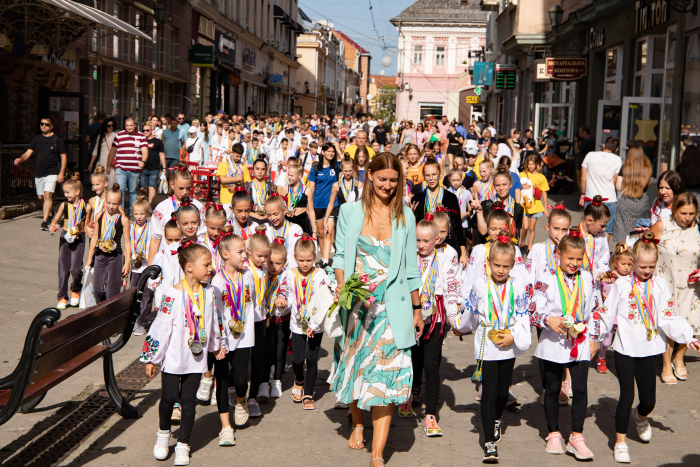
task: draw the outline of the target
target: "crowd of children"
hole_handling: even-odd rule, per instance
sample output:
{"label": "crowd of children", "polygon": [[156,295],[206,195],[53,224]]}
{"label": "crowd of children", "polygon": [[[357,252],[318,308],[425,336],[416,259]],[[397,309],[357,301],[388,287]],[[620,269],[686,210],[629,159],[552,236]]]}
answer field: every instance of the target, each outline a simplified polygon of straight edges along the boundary
{"label": "crowd of children", "polygon": [[[291,347],[294,383],[289,394],[305,410],[315,410],[314,391],[323,332],[310,315],[309,302],[322,287],[333,287],[332,261],[334,226],[341,205],[360,201],[370,153],[361,145],[353,155],[345,151],[345,141],[317,142],[305,126],[297,143],[295,131],[279,128],[274,137],[286,135],[272,151],[270,139],[259,150],[255,138],[247,148],[240,142],[229,143],[221,121],[210,143],[219,159],[220,203],[207,207],[188,196],[194,178],[183,162],[169,174],[170,195],[153,209],[143,196],[132,205],[133,221],[124,213],[119,185],[110,186],[101,166],[92,175],[93,199],[83,202],[81,181],[72,178],[62,184],[66,201],[58,207],[51,231],[61,228],[59,250],[59,308],[78,305],[82,284],[84,248],[89,241],[87,265],[93,267],[93,293],[98,304],[119,293],[129,277],[133,287],[148,264],[161,267],[161,275],[148,283],[134,335],[146,335],[141,357],[151,378],[160,365],[162,388],[154,456],[161,461],[168,457],[171,423],[178,419],[181,428],[175,450],[175,465],[187,465],[197,402],[217,406],[221,423],[219,446],[235,446],[234,426],[246,425],[249,417],[261,417],[260,403],[283,396],[282,376],[286,366],[286,350]],[[547,421],[546,453],[570,453],[580,460],[594,458],[582,434],[588,405],[588,367],[594,357],[601,373],[607,372],[606,350],[612,346],[620,387],[613,455],[617,462],[631,462],[626,436],[630,412],[641,439],[647,443],[653,434],[648,418],[655,405],[655,357],[666,350],[666,337],[700,350],[690,325],[676,314],[667,283],[654,275],[658,254],[655,237],[648,231],[632,246],[618,245],[611,257],[604,229],[611,215],[600,196],[593,197],[577,227],[562,202],[550,207],[538,157],[527,157],[523,174],[525,199],[504,155],[496,165],[489,155],[456,154],[448,171],[431,143],[422,148],[407,143],[400,156],[407,185],[395,188],[415,213],[418,263],[423,284],[419,291],[425,328],[412,350],[413,384],[409,398],[398,406],[399,417],[412,417],[425,386],[424,431],[428,437],[441,436],[438,408],[443,340],[450,329],[457,336],[473,331],[478,391],[484,435],[484,462],[497,462],[506,405],[517,402],[510,389],[516,359],[533,345],[532,326],[536,329],[535,351],[542,384],[541,401]],[[571,428],[565,439],[559,428],[559,408],[571,399]],[[534,223],[546,215],[547,240],[534,244]],[[350,448],[362,447],[361,436],[354,432]],[[632,410],[635,380],[640,404]],[[156,317],[149,325],[152,306]]]}

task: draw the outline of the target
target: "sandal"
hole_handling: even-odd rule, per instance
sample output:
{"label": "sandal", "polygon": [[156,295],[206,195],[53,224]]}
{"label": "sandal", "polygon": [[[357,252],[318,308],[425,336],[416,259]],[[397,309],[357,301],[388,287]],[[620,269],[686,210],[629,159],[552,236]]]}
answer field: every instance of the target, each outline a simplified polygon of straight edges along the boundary
{"label": "sandal", "polygon": [[385,463],[383,459],[381,458],[375,458],[371,460],[370,467],[374,467],[374,462],[376,461],[380,461],[381,463],[382,464],[378,467],[385,467]]}
{"label": "sandal", "polygon": [[678,384],[678,383],[675,377],[676,376],[672,377],[672,380],[664,380],[664,376],[662,375],[660,378],[661,382],[664,384],[674,386]]}
{"label": "sandal", "polygon": [[315,403],[312,396],[303,396],[302,400],[303,406],[303,410],[313,410],[316,408]]}
{"label": "sandal", "polygon": [[302,401],[303,382],[299,385],[295,380],[295,383],[291,391],[293,400],[296,403],[301,403]]}
{"label": "sandal", "polygon": [[364,442],[364,438],[363,436],[361,441],[360,438],[361,438],[357,431],[362,431],[365,429],[362,427],[353,427],[352,429],[352,433],[354,436],[356,442],[356,446],[351,446],[350,443],[352,440],[352,434],[351,437],[349,441],[348,446],[348,447],[355,450],[363,450],[365,447]]}
{"label": "sandal", "polygon": [[672,362],[672,368],[673,374],[677,380],[682,381],[686,381],[687,379],[687,370],[685,375],[681,375],[676,369],[675,363]]}

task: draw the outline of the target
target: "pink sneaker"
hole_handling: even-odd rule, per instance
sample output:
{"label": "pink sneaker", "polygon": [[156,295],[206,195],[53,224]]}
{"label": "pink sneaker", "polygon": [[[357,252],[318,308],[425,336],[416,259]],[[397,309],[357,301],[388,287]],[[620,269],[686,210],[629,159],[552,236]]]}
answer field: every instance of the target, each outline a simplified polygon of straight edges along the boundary
{"label": "pink sneaker", "polygon": [[587,446],[584,438],[582,435],[576,436],[571,435],[569,441],[567,445],[567,451],[575,455],[576,458],[580,460],[588,460],[593,459],[594,455]]}
{"label": "pink sneaker", "polygon": [[564,454],[564,451],[562,447],[562,438],[560,432],[555,432],[547,436],[546,441],[546,452],[552,454]]}

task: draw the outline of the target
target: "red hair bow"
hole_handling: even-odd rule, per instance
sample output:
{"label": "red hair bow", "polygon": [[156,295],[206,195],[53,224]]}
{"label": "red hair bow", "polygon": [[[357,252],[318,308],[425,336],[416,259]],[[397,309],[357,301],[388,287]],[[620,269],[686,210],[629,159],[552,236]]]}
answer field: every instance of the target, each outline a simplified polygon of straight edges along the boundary
{"label": "red hair bow", "polygon": [[[505,208],[501,205],[494,205],[492,208],[492,210],[504,210],[505,212]],[[512,218],[513,217],[512,214],[511,214],[506,211],[506,214],[508,214],[508,216]]]}
{"label": "red hair bow", "polygon": [[192,202],[188,199],[190,198],[183,198],[181,201],[180,206],[188,206],[192,204]]}
{"label": "red hair bow", "polygon": [[245,192],[246,191],[245,187],[241,186],[237,186],[234,191],[236,192],[243,191]]}
{"label": "red hair bow", "polygon": [[608,198],[602,198],[601,202],[594,202],[592,198],[584,197],[584,202],[589,202],[593,205],[595,206],[599,206],[603,203],[602,202],[608,201]]}
{"label": "red hair bow", "polygon": [[177,215],[176,211],[173,211],[171,214],[171,219],[173,219],[177,220]]}
{"label": "red hair bow", "polygon": [[579,237],[583,238],[583,235],[581,231],[571,231],[567,234],[571,237]]}
{"label": "red hair bow", "polygon": [[280,237],[273,239],[273,243],[275,243],[280,244],[284,246],[286,242],[284,238],[278,238]]}
{"label": "red hair bow", "polygon": [[223,211],[224,209],[223,205],[219,204],[212,204],[213,208],[217,211]]}
{"label": "red hair bow", "polygon": [[266,234],[266,230],[267,230],[265,226],[259,226],[259,228],[256,228],[256,234]]}
{"label": "red hair bow", "polygon": [[497,235],[497,240],[502,243],[508,243],[511,241],[511,237],[506,235],[499,235],[498,237]]}
{"label": "red hair bow", "polygon": [[455,215],[459,215],[456,211],[442,207],[439,207],[435,210],[438,212],[451,212],[455,214]]}
{"label": "red hair bow", "polygon": [[434,219],[434,215],[429,213],[428,213],[424,215],[424,220],[429,221],[433,221]]}
{"label": "red hair bow", "polygon": [[285,196],[280,194],[281,193],[275,192],[274,191],[269,195],[270,197],[277,196],[281,198],[285,201],[285,204],[288,200],[289,199]]}
{"label": "red hair bow", "polygon": [[641,240],[646,243],[653,243],[657,245],[659,244],[660,240],[657,238],[647,239],[649,238],[642,238]]}
{"label": "red hair bow", "polygon": [[178,253],[191,246],[196,244],[196,242],[191,241],[187,241],[183,244],[181,244],[181,246],[177,248]]}
{"label": "red hair bow", "polygon": [[561,204],[557,204],[556,206],[547,205],[547,208],[551,210],[566,210],[565,206]]}
{"label": "red hair bow", "polygon": [[233,232],[224,232],[226,233],[221,233],[221,234],[213,243],[213,247],[215,250],[217,249],[220,242],[224,237],[231,235],[233,235]]}
{"label": "red hair bow", "polygon": [[301,234],[294,234],[295,237],[301,237],[301,240],[304,241],[311,240],[316,241],[316,239],[308,234],[309,233],[303,233]]}
{"label": "red hair bow", "polygon": [[172,170],[178,170],[184,172],[189,172],[188,167],[175,166]]}

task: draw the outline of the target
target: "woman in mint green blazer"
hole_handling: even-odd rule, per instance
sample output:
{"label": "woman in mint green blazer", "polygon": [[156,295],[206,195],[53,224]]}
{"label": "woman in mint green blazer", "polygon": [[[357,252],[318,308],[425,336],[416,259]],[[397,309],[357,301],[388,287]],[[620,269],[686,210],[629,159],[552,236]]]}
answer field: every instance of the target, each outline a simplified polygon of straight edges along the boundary
{"label": "woman in mint green blazer", "polygon": [[366,172],[364,190],[361,201],[344,204],[340,209],[336,230],[336,251],[333,260],[339,291],[345,280],[355,273],[368,274],[372,303],[369,309],[358,300],[350,310],[341,307],[340,313],[345,333],[336,340],[334,365],[329,380],[332,390],[340,401],[351,406],[353,429],[349,444],[352,449],[364,449],[362,409],[373,410],[372,466],[384,466],[383,453],[387,438],[394,405],[408,400],[413,379],[410,349],[416,342],[416,326],[421,334],[423,326],[419,296],[421,281],[417,264],[415,218],[410,208],[404,206],[402,194],[405,182],[400,161],[390,153],[382,153],[373,158]]}

